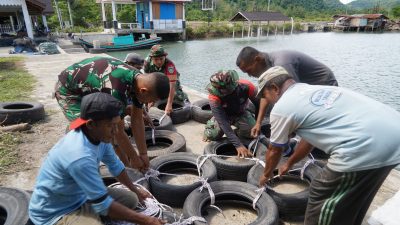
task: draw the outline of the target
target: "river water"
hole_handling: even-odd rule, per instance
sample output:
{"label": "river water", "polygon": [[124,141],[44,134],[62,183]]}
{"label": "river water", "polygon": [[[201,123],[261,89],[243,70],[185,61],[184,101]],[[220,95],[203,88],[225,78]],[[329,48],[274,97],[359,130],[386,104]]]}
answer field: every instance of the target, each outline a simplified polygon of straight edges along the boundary
{"label": "river water", "polygon": [[[200,40],[181,42],[168,42],[163,44],[169,54],[168,57],[174,61],[180,74],[182,84],[202,92],[206,93],[205,88],[209,80],[210,75],[220,69],[236,69],[242,78],[249,79],[255,83],[255,79],[250,78],[236,66],[236,58],[241,49],[246,46],[251,46],[265,52],[288,49],[301,51],[315,58],[330,67],[335,74],[340,86],[346,87],[355,90],[387,104],[400,111],[400,33],[340,33],[331,32],[327,33],[306,33],[282,36],[282,35],[258,38],[229,38],[209,40]],[[108,53],[112,56],[123,59],[128,52],[122,52]],[[149,49],[135,51],[143,56],[147,56]]]}

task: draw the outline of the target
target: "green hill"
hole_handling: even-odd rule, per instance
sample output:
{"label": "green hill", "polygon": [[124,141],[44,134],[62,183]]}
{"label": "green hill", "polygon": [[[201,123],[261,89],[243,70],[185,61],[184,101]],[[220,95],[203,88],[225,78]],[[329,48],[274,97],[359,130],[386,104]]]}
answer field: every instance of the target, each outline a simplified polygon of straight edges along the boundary
{"label": "green hill", "polygon": [[[346,7],[338,0],[270,0],[270,11],[279,11],[290,17],[293,17],[297,19],[314,20],[330,18],[334,13],[344,13]],[[267,11],[268,5],[268,0],[220,0],[216,2],[216,8],[212,13],[213,19],[221,20],[225,20],[230,18],[237,12],[241,10],[244,11]],[[192,0],[192,2],[186,4],[188,9],[187,18],[189,20],[206,20],[209,12],[201,11],[201,0]]]}
{"label": "green hill", "polygon": [[378,6],[381,8],[391,9],[391,8],[395,6],[400,5],[400,0],[357,0],[347,4],[347,6],[349,6],[355,9],[370,9],[375,7]]}

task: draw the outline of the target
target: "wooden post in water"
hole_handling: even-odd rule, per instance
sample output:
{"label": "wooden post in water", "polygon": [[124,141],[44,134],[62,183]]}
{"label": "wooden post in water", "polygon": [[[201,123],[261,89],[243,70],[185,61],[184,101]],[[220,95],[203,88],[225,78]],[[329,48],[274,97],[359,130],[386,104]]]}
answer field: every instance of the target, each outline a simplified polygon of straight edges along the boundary
{"label": "wooden post in water", "polygon": [[233,33],[232,38],[235,38],[235,23],[233,23]]}
{"label": "wooden post in water", "polygon": [[263,32],[262,34],[263,30],[262,25],[260,21],[260,26],[261,24],[260,29],[260,35],[262,38]]}
{"label": "wooden post in water", "polygon": [[291,36],[293,33],[294,25],[294,21],[292,16],[291,19],[291,26],[292,24],[291,29]]}
{"label": "wooden post in water", "polygon": [[242,27],[242,38],[244,38],[244,22],[243,20]]}
{"label": "wooden post in water", "polygon": [[277,32],[278,30],[277,25],[275,25],[275,39],[277,36]]}
{"label": "wooden post in water", "polygon": [[248,38],[249,38],[251,34],[250,35],[251,29],[251,23],[249,23],[248,32]]}

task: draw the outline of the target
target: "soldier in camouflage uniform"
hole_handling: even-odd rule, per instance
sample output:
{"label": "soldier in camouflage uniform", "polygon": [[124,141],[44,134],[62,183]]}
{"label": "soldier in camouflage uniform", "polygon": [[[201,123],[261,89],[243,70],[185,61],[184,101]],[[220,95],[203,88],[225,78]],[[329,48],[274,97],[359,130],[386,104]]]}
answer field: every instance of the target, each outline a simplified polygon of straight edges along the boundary
{"label": "soldier in camouflage uniform", "polygon": [[168,115],[172,110],[172,105],[173,101],[182,102],[188,101],[188,97],[186,93],[184,93],[180,84],[179,77],[180,75],[172,61],[166,57],[168,54],[161,45],[155,45],[151,48],[149,56],[146,59],[144,63],[144,73],[157,72],[161,72],[165,74],[169,78],[170,82],[170,93],[168,99],[167,105],[165,111]]}
{"label": "soldier in camouflage uniform", "polygon": [[55,90],[55,96],[64,114],[69,121],[74,120],[80,116],[80,107],[82,97],[93,92],[104,92],[110,94],[122,102],[125,107],[125,111],[120,115],[122,116],[126,113],[131,116],[131,126],[139,152],[139,157],[135,152],[124,130],[124,124],[122,119],[117,133],[115,135],[113,143],[116,152],[120,158],[127,167],[132,167],[144,170],[148,168],[149,162],[147,154],[147,149],[144,137],[143,108],[143,103],[153,102],[157,100],[167,98],[169,89],[169,80],[161,73],[142,74],[136,69],[116,59],[105,57],[93,57],[74,64],[62,71],[58,77]]}
{"label": "soldier in camouflage uniform", "polygon": [[[204,141],[215,141],[221,139],[225,132],[228,139],[235,147],[238,153],[238,156],[243,157],[252,156],[251,152],[243,145],[238,136],[245,138],[251,138],[250,130],[255,124],[255,117],[246,109],[250,99],[258,107],[258,99],[256,98],[257,88],[250,82],[246,80],[239,80],[237,72],[233,70],[223,71],[221,70],[214,74],[210,78],[210,84],[207,86],[208,96],[213,116],[207,123],[205,127],[204,136]],[[230,126],[233,125],[239,130],[237,131],[238,137]]]}

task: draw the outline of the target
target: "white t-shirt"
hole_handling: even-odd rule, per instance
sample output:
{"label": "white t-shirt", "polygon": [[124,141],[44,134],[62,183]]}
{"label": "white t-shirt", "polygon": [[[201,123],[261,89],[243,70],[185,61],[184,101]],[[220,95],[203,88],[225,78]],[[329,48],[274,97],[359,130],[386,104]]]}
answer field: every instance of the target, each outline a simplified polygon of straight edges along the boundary
{"label": "white t-shirt", "polygon": [[373,169],[400,163],[400,113],[386,105],[363,95],[342,87],[313,85],[298,83],[289,88],[281,97],[272,110],[270,118],[271,122],[271,143],[276,146],[281,146],[287,144],[289,134],[295,132],[309,143],[330,155],[327,166],[334,171],[345,172]]}

